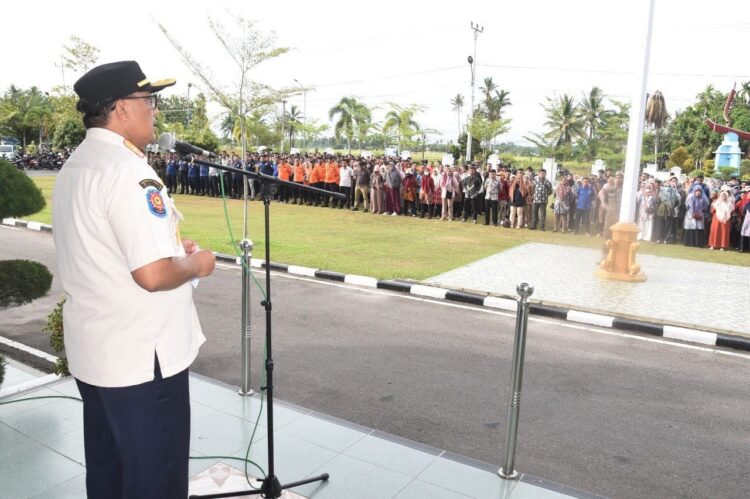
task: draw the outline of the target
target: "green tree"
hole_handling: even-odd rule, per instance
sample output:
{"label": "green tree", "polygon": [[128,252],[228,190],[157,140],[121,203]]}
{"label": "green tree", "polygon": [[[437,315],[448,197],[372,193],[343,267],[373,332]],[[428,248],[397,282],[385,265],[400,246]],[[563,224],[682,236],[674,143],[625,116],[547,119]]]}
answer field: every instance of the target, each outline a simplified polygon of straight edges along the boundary
{"label": "green tree", "polygon": [[287,113],[286,119],[286,123],[288,127],[288,133],[290,148],[294,148],[294,139],[295,135],[299,132],[302,121],[305,117],[303,115],[301,111],[296,105],[292,105]]}
{"label": "green tree", "polygon": [[22,142],[24,149],[26,148],[28,141],[43,130],[44,126],[48,124],[53,112],[50,100],[35,86],[26,91],[11,85],[0,100],[0,134],[12,136]]}
{"label": "green tree", "polygon": [[334,136],[338,141],[342,136],[346,138],[348,153],[351,154],[351,143],[355,135],[355,125],[361,120],[364,114],[370,114],[366,106],[353,97],[343,97],[339,102],[329,110],[328,117],[330,121],[336,121],[334,125]]}
{"label": "green tree", "polygon": [[491,121],[499,120],[502,116],[502,112],[505,107],[512,105],[509,96],[510,92],[502,89],[495,91],[495,96],[491,98],[487,112],[488,119]]}
{"label": "green tree", "polygon": [[580,112],[581,118],[584,122],[584,126],[588,133],[588,140],[594,139],[596,131],[602,123],[606,112],[604,104],[605,96],[602,90],[595,85],[582,99],[580,105]]}
{"label": "green tree", "polygon": [[567,94],[564,94],[557,98],[546,98],[546,103],[543,107],[546,115],[545,125],[547,129],[545,136],[554,146],[556,153],[564,159],[569,159],[574,141],[585,136],[585,122],[581,116],[580,110],[573,97]]}
{"label": "green tree", "polygon": [[397,152],[400,153],[402,144],[411,142],[412,137],[420,131],[420,125],[414,120],[415,115],[423,109],[419,106],[414,105],[406,107],[403,107],[393,103],[390,103],[391,110],[386,113],[383,125],[384,134],[391,130],[395,131],[397,140]]}
{"label": "green tree", "polygon": [[355,117],[355,130],[359,144],[360,154],[361,154],[363,146],[363,142],[366,138],[372,128],[373,128],[374,124],[372,120],[372,112],[365,104],[361,104]]}
{"label": "green tree", "polygon": [[85,137],[86,131],[81,119],[77,117],[70,117],[57,124],[54,130],[52,142],[55,148],[73,148],[82,142]]}
{"label": "green tree", "polygon": [[684,146],[679,147],[675,148],[669,157],[668,166],[678,166],[682,167],[686,161],[692,161],[692,158],[689,153],[688,148]]}
{"label": "green tree", "polygon": [[[236,72],[233,77],[231,90],[226,88],[213,75],[219,71],[212,71],[191,54],[162,24],[158,24],[159,28],[172,45],[178,52],[189,69],[201,82],[211,98],[239,120],[242,149],[247,149],[246,132],[248,116],[253,110],[274,104],[301,92],[295,87],[286,87],[277,89],[251,78],[253,72],[261,63],[277,58],[290,50],[285,47],[276,47],[275,35],[262,32],[257,26],[256,22],[237,14],[228,14],[228,18],[235,24],[234,31],[215,18],[209,17],[208,22],[213,35],[224,49],[225,53],[235,68]],[[221,74],[228,73],[222,70]]]}
{"label": "green tree", "polygon": [[509,127],[509,120],[503,120],[499,119],[495,120],[490,120],[484,116],[480,115],[474,117],[469,124],[473,139],[475,136],[479,142],[485,142],[485,156],[489,155],[491,146],[492,139],[508,131]]}
{"label": "green tree", "polygon": [[492,101],[493,99],[492,94],[498,87],[494,82],[492,77],[485,77],[483,81],[483,85],[478,89],[483,93],[483,98],[482,105],[484,105],[485,111],[488,115],[492,105]]}
{"label": "green tree", "polygon": [[83,74],[95,65],[99,57],[99,49],[77,36],[73,35],[69,37],[68,45],[63,45],[62,59],[65,68],[71,69],[74,72]]}
{"label": "green tree", "polygon": [[7,161],[0,160],[0,204],[0,219],[12,217],[19,217],[36,213],[45,207],[45,203],[44,198],[40,190],[29,177]]}
{"label": "green tree", "polygon": [[165,97],[160,97],[158,106],[159,110],[159,114],[157,120],[162,123],[181,123],[183,127],[187,128],[190,123],[192,117],[193,107],[192,101],[188,99],[186,95],[172,95]]}

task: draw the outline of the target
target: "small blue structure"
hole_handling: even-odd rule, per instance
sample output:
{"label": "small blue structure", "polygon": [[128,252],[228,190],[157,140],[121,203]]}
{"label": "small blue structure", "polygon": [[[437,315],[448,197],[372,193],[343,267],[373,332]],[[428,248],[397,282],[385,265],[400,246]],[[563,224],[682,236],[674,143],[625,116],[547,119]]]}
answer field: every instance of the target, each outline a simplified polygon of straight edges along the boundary
{"label": "small blue structure", "polygon": [[742,152],[739,145],[739,138],[737,134],[733,132],[727,132],[722,143],[715,152],[715,168],[732,167],[739,171],[741,164]]}

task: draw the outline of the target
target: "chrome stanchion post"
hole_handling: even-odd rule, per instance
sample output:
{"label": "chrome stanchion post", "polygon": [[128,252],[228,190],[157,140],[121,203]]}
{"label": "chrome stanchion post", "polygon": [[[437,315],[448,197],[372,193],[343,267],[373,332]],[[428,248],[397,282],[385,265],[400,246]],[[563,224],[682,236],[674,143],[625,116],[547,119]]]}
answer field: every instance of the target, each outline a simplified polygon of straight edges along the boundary
{"label": "chrome stanchion post", "polygon": [[529,307],[528,298],[533,294],[534,288],[526,283],[522,283],[517,286],[517,292],[519,296],[516,321],[512,362],[511,391],[511,401],[508,411],[506,430],[506,445],[503,466],[498,470],[498,474],[505,479],[516,479],[520,476],[514,468],[517,439],[517,433],[522,384]]}
{"label": "chrome stanchion post", "polygon": [[242,357],[241,376],[241,387],[239,393],[242,395],[252,395],[253,391],[250,384],[250,375],[251,329],[250,325],[251,319],[250,301],[251,283],[251,251],[253,246],[251,240],[244,239],[240,242],[240,246],[243,252],[242,261],[242,299],[241,322],[241,353]]}

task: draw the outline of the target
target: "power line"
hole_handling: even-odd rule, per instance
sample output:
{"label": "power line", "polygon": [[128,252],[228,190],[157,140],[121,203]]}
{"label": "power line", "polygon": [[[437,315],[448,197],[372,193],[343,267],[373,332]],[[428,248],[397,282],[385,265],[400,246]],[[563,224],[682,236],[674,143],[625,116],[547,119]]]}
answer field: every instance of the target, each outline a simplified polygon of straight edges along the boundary
{"label": "power line", "polygon": [[[622,75],[632,75],[633,71],[606,70],[556,67],[550,66],[532,66],[510,65],[484,64],[479,66],[484,67],[504,69],[517,69],[524,70],[547,71],[574,72],[587,73]],[[668,76],[703,77],[712,78],[725,78],[750,79],[750,75],[724,74],[688,73],[655,72],[652,74]]]}
{"label": "power line", "polygon": [[324,88],[333,86],[346,85],[358,83],[365,83],[375,81],[390,79],[401,78],[409,76],[414,76],[454,70],[465,67],[462,65],[460,66],[454,66],[429,70],[415,72],[381,76],[367,79],[354,80],[312,85],[315,88]]}

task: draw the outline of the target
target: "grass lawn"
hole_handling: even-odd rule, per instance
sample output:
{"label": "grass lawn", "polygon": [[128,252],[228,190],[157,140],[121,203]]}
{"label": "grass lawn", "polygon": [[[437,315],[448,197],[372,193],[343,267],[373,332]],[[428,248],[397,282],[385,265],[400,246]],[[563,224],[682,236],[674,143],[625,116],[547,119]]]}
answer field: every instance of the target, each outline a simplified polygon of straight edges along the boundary
{"label": "grass lawn", "polygon": [[[388,217],[341,209],[319,208],[271,203],[271,261],[384,278],[399,278],[424,279],[526,242],[536,242],[579,247],[600,248],[603,242],[599,238],[519,229],[505,229],[477,224],[431,220],[408,217]],[[234,255],[220,199],[175,195],[176,204],[186,218],[181,227],[183,237],[195,239],[201,247]],[[750,264],[750,255],[734,251],[716,252],[677,245],[667,245],[642,242],[640,252],[659,256],[746,266]],[[249,203],[249,237],[255,245],[254,257],[264,258],[263,203],[255,201]],[[32,177],[42,191],[47,202],[46,208],[26,219],[51,224],[51,198],[55,177]],[[242,201],[228,200],[228,208],[234,236],[238,241],[242,236]]]}

